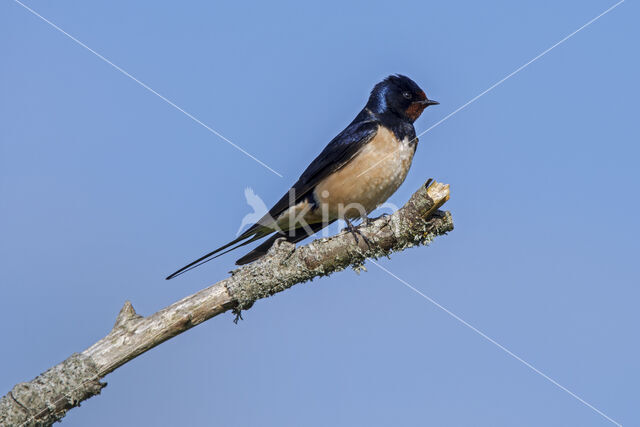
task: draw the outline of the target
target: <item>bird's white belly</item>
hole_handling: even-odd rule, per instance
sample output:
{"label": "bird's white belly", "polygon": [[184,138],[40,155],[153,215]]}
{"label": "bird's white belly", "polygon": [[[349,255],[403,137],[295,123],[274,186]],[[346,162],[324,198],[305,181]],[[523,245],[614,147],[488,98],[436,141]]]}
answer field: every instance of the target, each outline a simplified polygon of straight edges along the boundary
{"label": "bird's white belly", "polygon": [[399,141],[392,132],[380,127],[375,137],[363,147],[359,153],[345,166],[320,182],[316,187],[314,194],[316,200],[331,219],[341,217],[352,218],[364,216],[386,201],[399,187],[406,177],[412,162],[417,140],[413,141],[405,140]]}

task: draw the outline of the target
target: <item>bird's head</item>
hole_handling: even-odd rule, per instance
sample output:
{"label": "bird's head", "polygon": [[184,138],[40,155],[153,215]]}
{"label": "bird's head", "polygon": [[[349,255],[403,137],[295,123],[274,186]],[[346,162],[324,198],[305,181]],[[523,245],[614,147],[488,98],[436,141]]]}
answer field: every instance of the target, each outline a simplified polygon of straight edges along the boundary
{"label": "bird's head", "polygon": [[392,113],[397,115],[404,119],[408,119],[412,123],[419,117],[426,107],[439,104],[437,101],[429,100],[424,92],[414,81],[407,77],[399,74],[397,75],[391,75],[375,86],[371,93],[367,106],[372,111],[377,114]]}

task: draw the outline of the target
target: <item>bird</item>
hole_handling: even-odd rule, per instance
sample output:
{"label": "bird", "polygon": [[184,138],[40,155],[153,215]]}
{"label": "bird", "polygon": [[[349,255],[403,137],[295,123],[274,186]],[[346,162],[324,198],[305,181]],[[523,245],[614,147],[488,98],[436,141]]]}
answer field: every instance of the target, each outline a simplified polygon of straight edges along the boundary
{"label": "bird", "polygon": [[271,235],[268,239],[236,261],[236,265],[244,265],[263,257],[278,238],[282,238],[296,244],[339,219],[344,221],[357,239],[351,220],[357,219],[368,220],[367,215],[391,196],[404,181],[409,171],[418,142],[413,124],[426,108],[440,103],[429,99],[423,90],[409,77],[397,73],[387,77],[373,87],[365,106],[350,124],[331,141],[309,165],[285,195],[263,216],[235,239],[195,260],[165,278],[169,280],[230,251]]}

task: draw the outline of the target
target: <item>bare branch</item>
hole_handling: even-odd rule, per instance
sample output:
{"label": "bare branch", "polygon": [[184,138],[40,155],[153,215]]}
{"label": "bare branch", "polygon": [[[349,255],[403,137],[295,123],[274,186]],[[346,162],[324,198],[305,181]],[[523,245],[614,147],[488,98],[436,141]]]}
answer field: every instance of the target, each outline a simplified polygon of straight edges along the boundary
{"label": "bare branch", "polygon": [[295,285],[351,266],[359,271],[367,258],[376,258],[417,245],[428,244],[435,236],[445,234],[453,229],[451,214],[437,210],[449,199],[449,185],[429,181],[421,187],[404,206],[392,215],[379,218],[358,228],[367,239],[357,238],[351,233],[344,232],[329,238],[318,239],[305,246],[299,247],[280,239],[264,258],[233,271],[230,277],[183,299],[147,317],[138,315],[129,301],[125,302],[110,333],[80,354],[76,354],[27,383],[20,383],[0,400],[0,426],[47,426],[61,419],[69,409],[79,406],[80,402],[100,393],[105,384],[98,381],[120,366],[161,343],[225,311],[232,310],[237,314],[251,307],[256,300],[265,298]]}

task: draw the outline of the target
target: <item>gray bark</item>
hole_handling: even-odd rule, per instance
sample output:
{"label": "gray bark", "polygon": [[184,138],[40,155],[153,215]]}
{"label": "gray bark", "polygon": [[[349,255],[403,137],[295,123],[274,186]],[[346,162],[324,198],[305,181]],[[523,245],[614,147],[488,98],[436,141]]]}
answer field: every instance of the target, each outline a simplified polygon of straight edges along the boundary
{"label": "gray bark", "polygon": [[283,240],[278,241],[265,257],[231,272],[230,277],[183,299],[147,317],[139,316],[128,301],[123,306],[110,333],[80,354],[75,353],[70,357],[29,382],[16,385],[9,393],[0,399],[0,426],[48,426],[62,418],[68,410],[79,405],[84,400],[98,394],[105,385],[99,380],[120,366],[161,343],[225,311],[232,310],[237,314],[251,307],[255,301],[282,291],[296,284],[351,267],[360,271],[366,258],[375,258],[418,245],[427,244],[436,236],[445,234],[453,229],[451,214],[437,210],[449,199],[449,185],[429,181],[419,189],[404,206],[392,215],[379,218],[357,228],[369,241],[344,231],[333,237],[318,239],[304,246],[298,247]]}

